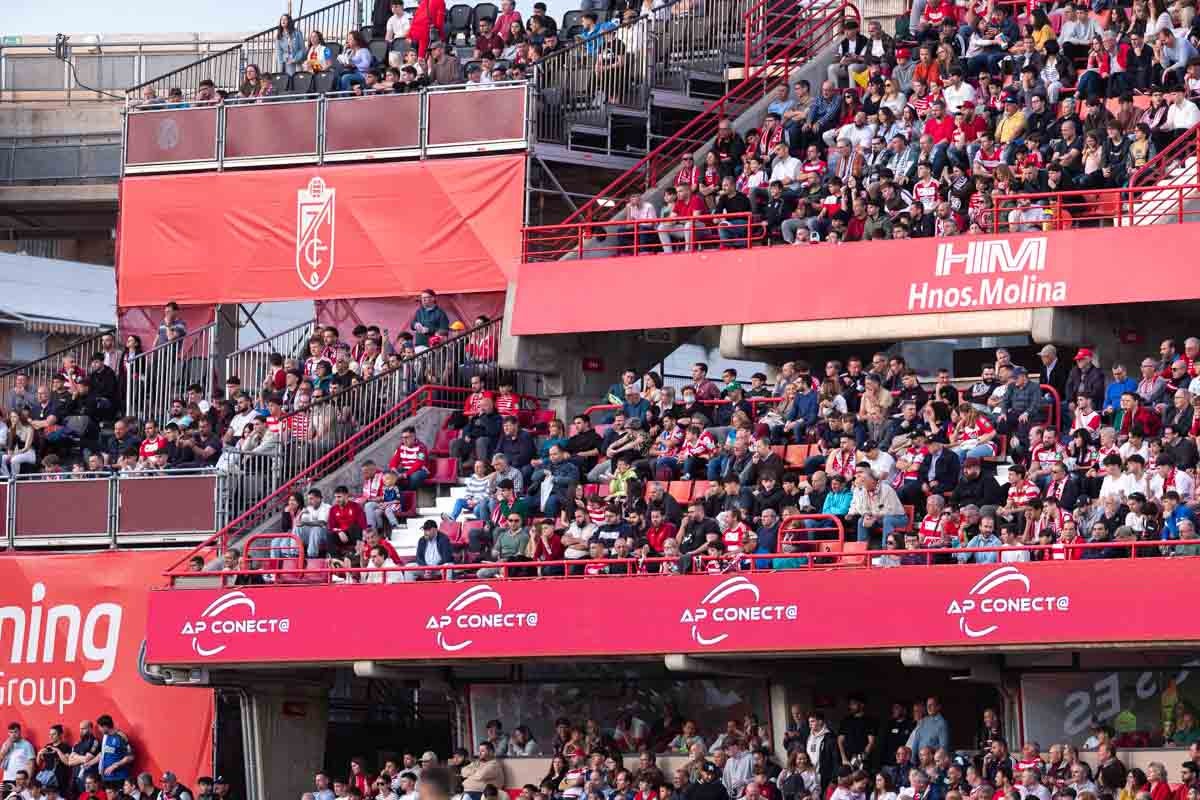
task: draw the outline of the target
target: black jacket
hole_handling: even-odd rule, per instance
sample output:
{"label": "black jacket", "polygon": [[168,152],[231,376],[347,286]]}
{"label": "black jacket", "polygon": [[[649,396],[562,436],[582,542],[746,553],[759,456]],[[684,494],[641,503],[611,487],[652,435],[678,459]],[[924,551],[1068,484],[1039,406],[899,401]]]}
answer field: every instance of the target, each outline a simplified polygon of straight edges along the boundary
{"label": "black jacket", "polygon": [[939,493],[955,489],[958,483],[961,472],[960,460],[955,452],[945,447],[937,460],[935,471],[931,475],[930,466],[933,462],[932,454],[926,457],[920,466],[919,478],[922,483],[936,480],[938,484],[936,488]]}
{"label": "black jacket", "polygon": [[1058,392],[1061,399],[1067,402],[1066,390],[1068,378],[1073,367],[1062,358],[1059,358],[1055,363],[1052,370],[1049,370],[1043,366],[1040,383],[1050,385]]}
{"label": "black jacket", "polygon": [[465,437],[472,439],[486,437],[491,441],[493,448],[498,443],[502,430],[502,418],[496,411],[486,414],[480,413],[473,416],[463,432]]}
{"label": "black jacket", "polygon": [[1099,368],[1093,366],[1088,368],[1086,372],[1080,370],[1079,366],[1073,366],[1070,372],[1066,384],[1066,394],[1060,399],[1071,404],[1080,393],[1090,397],[1095,409],[1102,409],[1105,389],[1104,375]]}
{"label": "black jacket", "polygon": [[510,464],[519,469],[529,464],[536,454],[535,444],[531,435],[527,431],[519,430],[514,437],[502,436],[495,448],[495,452],[504,454],[508,459]]}
{"label": "black jacket", "polygon": [[987,505],[1000,505],[1003,501],[1005,492],[993,476],[981,474],[972,479],[968,479],[964,476],[959,481],[953,492],[952,499],[953,504],[960,508],[966,504],[973,504],[980,507]]}
{"label": "black jacket", "polygon": [[[837,753],[837,735],[827,728],[820,744],[816,766],[820,782],[820,796],[824,797],[827,789],[836,777],[836,771],[840,761],[840,757]],[[810,739],[814,735],[810,733]]]}

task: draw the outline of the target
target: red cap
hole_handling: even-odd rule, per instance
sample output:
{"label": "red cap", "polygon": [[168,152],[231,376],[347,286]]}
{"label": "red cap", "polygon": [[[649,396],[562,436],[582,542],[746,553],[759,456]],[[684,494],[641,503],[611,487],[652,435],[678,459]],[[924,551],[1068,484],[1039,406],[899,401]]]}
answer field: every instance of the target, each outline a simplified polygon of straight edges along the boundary
{"label": "red cap", "polygon": [[960,105],[960,109],[973,109],[977,106],[973,101],[969,100],[965,100]]}
{"label": "red cap", "polygon": [[1080,348],[1073,359],[1077,361],[1086,359],[1087,360],[1093,359],[1094,355],[1090,349],[1086,348]]}
{"label": "red cap", "polygon": [[911,51],[907,48],[899,48],[896,52],[897,58],[907,58],[911,57]]}

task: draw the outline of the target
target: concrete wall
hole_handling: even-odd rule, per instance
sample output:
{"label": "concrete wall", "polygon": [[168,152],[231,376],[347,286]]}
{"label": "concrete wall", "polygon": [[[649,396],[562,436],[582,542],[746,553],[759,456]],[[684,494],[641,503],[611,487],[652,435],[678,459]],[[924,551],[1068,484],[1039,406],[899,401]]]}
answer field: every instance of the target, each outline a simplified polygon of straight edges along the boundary
{"label": "concrete wall", "polygon": [[45,108],[34,105],[15,106],[7,105],[0,108],[0,135],[7,137],[48,137],[84,134],[118,134],[122,131],[121,103],[80,105],[58,108]]}
{"label": "concrete wall", "polygon": [[449,409],[437,408],[423,408],[413,417],[398,425],[358,452],[354,458],[325,478],[317,482],[315,486],[323,491],[327,497],[332,495],[333,488],[340,484],[356,487],[361,483],[361,465],[366,459],[374,460],[381,468],[385,467],[395,451],[403,431],[411,428],[415,430],[418,439],[428,447],[432,448],[437,433],[446,418],[452,413]]}

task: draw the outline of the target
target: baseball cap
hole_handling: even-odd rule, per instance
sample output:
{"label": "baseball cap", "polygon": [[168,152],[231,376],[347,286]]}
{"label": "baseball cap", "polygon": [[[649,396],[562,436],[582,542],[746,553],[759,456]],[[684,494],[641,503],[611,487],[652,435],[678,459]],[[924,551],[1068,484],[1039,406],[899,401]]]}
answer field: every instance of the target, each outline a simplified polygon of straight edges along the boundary
{"label": "baseball cap", "polygon": [[981,459],[977,457],[967,457],[963,463],[964,468],[969,467],[980,467],[982,463]]}
{"label": "baseball cap", "polygon": [[974,109],[976,106],[974,102],[970,100],[966,100],[961,103],[960,106],[961,109]]}
{"label": "baseball cap", "polygon": [[1026,375],[1027,371],[1024,367],[1016,366],[1012,371],[1014,376]]}
{"label": "baseball cap", "polygon": [[1094,357],[1093,351],[1087,348],[1080,348],[1075,355],[1074,359],[1075,361],[1087,359],[1088,361]]}
{"label": "baseball cap", "polygon": [[421,756],[419,760],[420,763],[432,762],[436,762],[438,757],[433,751],[425,751]]}
{"label": "baseball cap", "polygon": [[465,324],[460,320],[456,320],[450,324],[449,329],[453,331],[458,331],[465,330]]}
{"label": "baseball cap", "polygon": [[897,58],[907,58],[911,57],[911,52],[909,48],[899,48],[896,52]]}
{"label": "baseball cap", "polygon": [[177,777],[175,773],[171,771],[165,771],[161,777],[161,781],[165,783],[168,782],[173,782],[177,781]]}

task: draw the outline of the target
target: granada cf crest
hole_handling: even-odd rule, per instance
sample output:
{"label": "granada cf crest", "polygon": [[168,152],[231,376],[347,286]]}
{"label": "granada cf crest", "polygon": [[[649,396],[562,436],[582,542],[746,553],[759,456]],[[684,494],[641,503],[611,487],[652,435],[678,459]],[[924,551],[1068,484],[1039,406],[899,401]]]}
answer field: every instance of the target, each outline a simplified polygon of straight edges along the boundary
{"label": "granada cf crest", "polygon": [[327,186],[320,177],[313,177],[305,188],[297,191],[296,268],[302,284],[311,291],[319,290],[330,278],[334,267],[335,201],[336,190]]}

